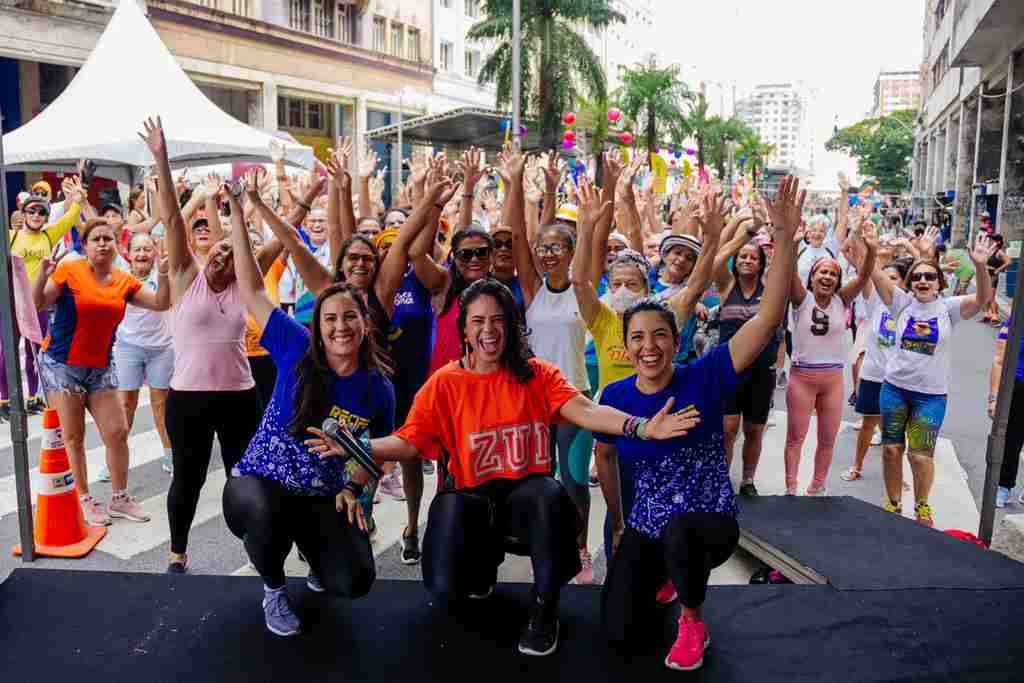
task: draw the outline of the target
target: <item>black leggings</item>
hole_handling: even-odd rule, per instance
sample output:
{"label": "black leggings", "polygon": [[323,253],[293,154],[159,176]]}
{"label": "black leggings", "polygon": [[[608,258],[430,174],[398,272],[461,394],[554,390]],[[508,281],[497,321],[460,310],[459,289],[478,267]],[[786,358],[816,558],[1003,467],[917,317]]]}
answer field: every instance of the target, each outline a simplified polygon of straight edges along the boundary
{"label": "black leggings", "polygon": [[257,388],[241,391],[179,391],[171,389],[168,394],[165,422],[172,449],[173,475],[167,497],[168,514],[171,536],[171,553],[186,553],[189,534],[202,488],[206,480],[215,434],[218,442],[226,476],[231,477],[231,470],[242,457],[262,418],[263,407]]}
{"label": "black leggings", "polygon": [[1021,453],[1024,442],[1024,381],[1018,379],[1014,384],[1007,426],[1007,430],[1000,476],[999,486],[1011,489],[1015,487],[1018,473]]}
{"label": "black leggings", "polygon": [[590,500],[589,482],[579,483],[572,475],[570,464],[570,457],[574,441],[581,428],[568,422],[552,426],[551,430],[550,447],[552,453],[557,453],[558,462],[559,478],[570,498],[580,511],[589,510]]}
{"label": "black leggings", "polygon": [[228,526],[233,534],[243,540],[248,556],[268,588],[275,589],[285,586],[284,563],[294,541],[329,594],[342,597],[357,598],[367,594],[375,581],[375,567],[373,553],[368,535],[350,524],[346,514],[336,510],[334,496],[304,496],[291,493],[275,482],[248,475],[231,478],[225,486],[223,497],[224,514]]}
{"label": "black leggings", "polygon": [[275,363],[270,355],[262,355],[258,356],[248,356],[248,362],[264,409],[269,405],[276,381],[277,373],[277,369]]}
{"label": "black leggings", "polygon": [[430,506],[423,546],[423,577],[425,586],[439,601],[450,604],[472,593],[484,592],[496,582],[498,567],[503,561],[509,537],[516,539],[518,546],[530,556],[535,580],[534,594],[546,601],[557,599],[560,589],[579,572],[581,567],[576,538],[580,530],[578,513],[561,485],[551,476],[540,475],[518,480],[494,480],[472,490],[444,491],[436,496]]}
{"label": "black leggings", "polygon": [[661,625],[657,612],[656,595],[668,577],[672,579],[684,607],[697,608],[704,604],[710,571],[727,561],[738,544],[739,528],[735,518],[717,513],[692,512],[673,516],[659,539],[651,539],[628,525],[611,563],[602,592],[602,620],[607,635],[614,642],[640,641]]}

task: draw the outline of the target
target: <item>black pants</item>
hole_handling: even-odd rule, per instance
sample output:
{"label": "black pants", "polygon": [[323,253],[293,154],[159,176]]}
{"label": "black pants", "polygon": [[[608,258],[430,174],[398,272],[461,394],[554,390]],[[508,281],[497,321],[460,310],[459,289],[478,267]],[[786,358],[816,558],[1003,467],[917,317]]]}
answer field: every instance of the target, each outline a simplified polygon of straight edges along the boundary
{"label": "black pants", "polygon": [[202,488],[205,482],[212,452],[213,440],[216,434],[226,476],[230,476],[231,470],[241,458],[261,420],[263,408],[258,391],[255,387],[244,391],[179,391],[171,389],[168,394],[165,423],[172,449],[173,475],[167,498],[168,514],[171,536],[171,552],[186,553],[189,534]]}
{"label": "black pants", "polygon": [[375,579],[374,557],[368,535],[350,524],[346,514],[337,511],[334,496],[304,496],[291,493],[277,483],[254,476],[241,476],[230,479],[224,488],[223,501],[225,518],[231,532],[242,540],[251,561],[268,587],[274,589],[285,586],[284,563],[294,541],[329,594],[342,597],[356,598],[367,595]]}
{"label": "black pants", "polygon": [[267,355],[260,356],[249,356],[248,361],[264,410],[269,404],[272,396],[277,375],[277,368],[271,356]]}
{"label": "black pants", "polygon": [[717,513],[685,513],[673,517],[659,539],[652,539],[627,526],[611,564],[602,592],[602,619],[606,634],[614,642],[640,641],[661,625],[655,596],[668,577],[672,579],[684,607],[697,608],[704,604],[710,571],[728,560],[738,543],[739,528],[735,518]]}
{"label": "black pants", "polygon": [[1024,444],[1024,381],[1017,380],[1014,385],[1007,426],[1007,431],[1000,476],[1000,486],[1007,488],[1015,488],[1022,448]]}
{"label": "black pants", "polygon": [[557,598],[561,587],[573,578],[581,569],[576,539],[580,529],[579,516],[562,486],[551,476],[533,476],[520,480],[494,480],[472,490],[444,491],[436,495],[430,506],[423,547],[423,577],[426,588],[440,601],[450,604],[474,592],[483,592],[496,582],[498,566],[503,562],[509,537],[514,538],[517,546],[531,558],[535,580],[535,595],[547,601]]}

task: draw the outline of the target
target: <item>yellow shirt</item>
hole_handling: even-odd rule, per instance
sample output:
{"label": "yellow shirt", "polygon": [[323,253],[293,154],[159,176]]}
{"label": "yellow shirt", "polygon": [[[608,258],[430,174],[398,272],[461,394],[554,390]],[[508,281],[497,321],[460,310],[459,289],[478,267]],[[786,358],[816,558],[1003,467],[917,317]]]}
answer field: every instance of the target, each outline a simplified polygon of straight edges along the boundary
{"label": "yellow shirt", "polygon": [[623,318],[607,305],[601,301],[599,313],[588,328],[594,340],[598,364],[600,389],[613,382],[632,376],[636,371],[627,353],[623,339]]}
{"label": "yellow shirt", "polygon": [[72,204],[68,210],[61,219],[37,232],[26,228],[17,231],[11,239],[11,253],[20,257],[24,262],[30,283],[34,283],[39,273],[42,259],[51,257],[53,249],[78,221],[81,209],[77,202]]}

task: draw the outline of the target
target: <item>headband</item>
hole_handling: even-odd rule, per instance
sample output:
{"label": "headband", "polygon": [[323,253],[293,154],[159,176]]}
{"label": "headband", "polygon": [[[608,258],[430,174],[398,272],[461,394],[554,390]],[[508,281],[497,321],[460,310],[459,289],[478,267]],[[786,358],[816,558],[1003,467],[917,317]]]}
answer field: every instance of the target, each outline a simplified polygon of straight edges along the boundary
{"label": "headband", "polygon": [[399,230],[395,228],[389,228],[384,230],[376,236],[374,243],[375,247],[379,250],[386,246],[390,247],[392,243],[396,240],[399,234]]}
{"label": "headband", "polygon": [[678,246],[684,247],[692,251],[699,257],[701,253],[701,242],[695,238],[689,235],[681,235],[671,234],[662,239],[659,249],[660,257],[664,260],[667,254],[674,248]]}

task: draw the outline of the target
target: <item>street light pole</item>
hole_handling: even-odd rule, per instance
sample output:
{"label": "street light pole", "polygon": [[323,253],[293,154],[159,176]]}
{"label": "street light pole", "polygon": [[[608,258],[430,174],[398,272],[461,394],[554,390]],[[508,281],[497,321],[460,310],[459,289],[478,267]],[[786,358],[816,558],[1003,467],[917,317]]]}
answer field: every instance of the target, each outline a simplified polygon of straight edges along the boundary
{"label": "street light pole", "polygon": [[521,56],[520,50],[521,12],[521,0],[513,0],[512,33],[512,102],[513,106],[512,115],[512,134],[513,146],[516,151],[521,150],[520,121],[521,114],[520,107],[521,96],[520,92],[521,84],[520,80]]}
{"label": "street light pole", "polygon": [[393,188],[392,190],[393,202],[397,200],[402,185],[403,141],[404,113],[404,87],[399,93],[398,129],[397,140],[397,164],[393,158],[392,184]]}

